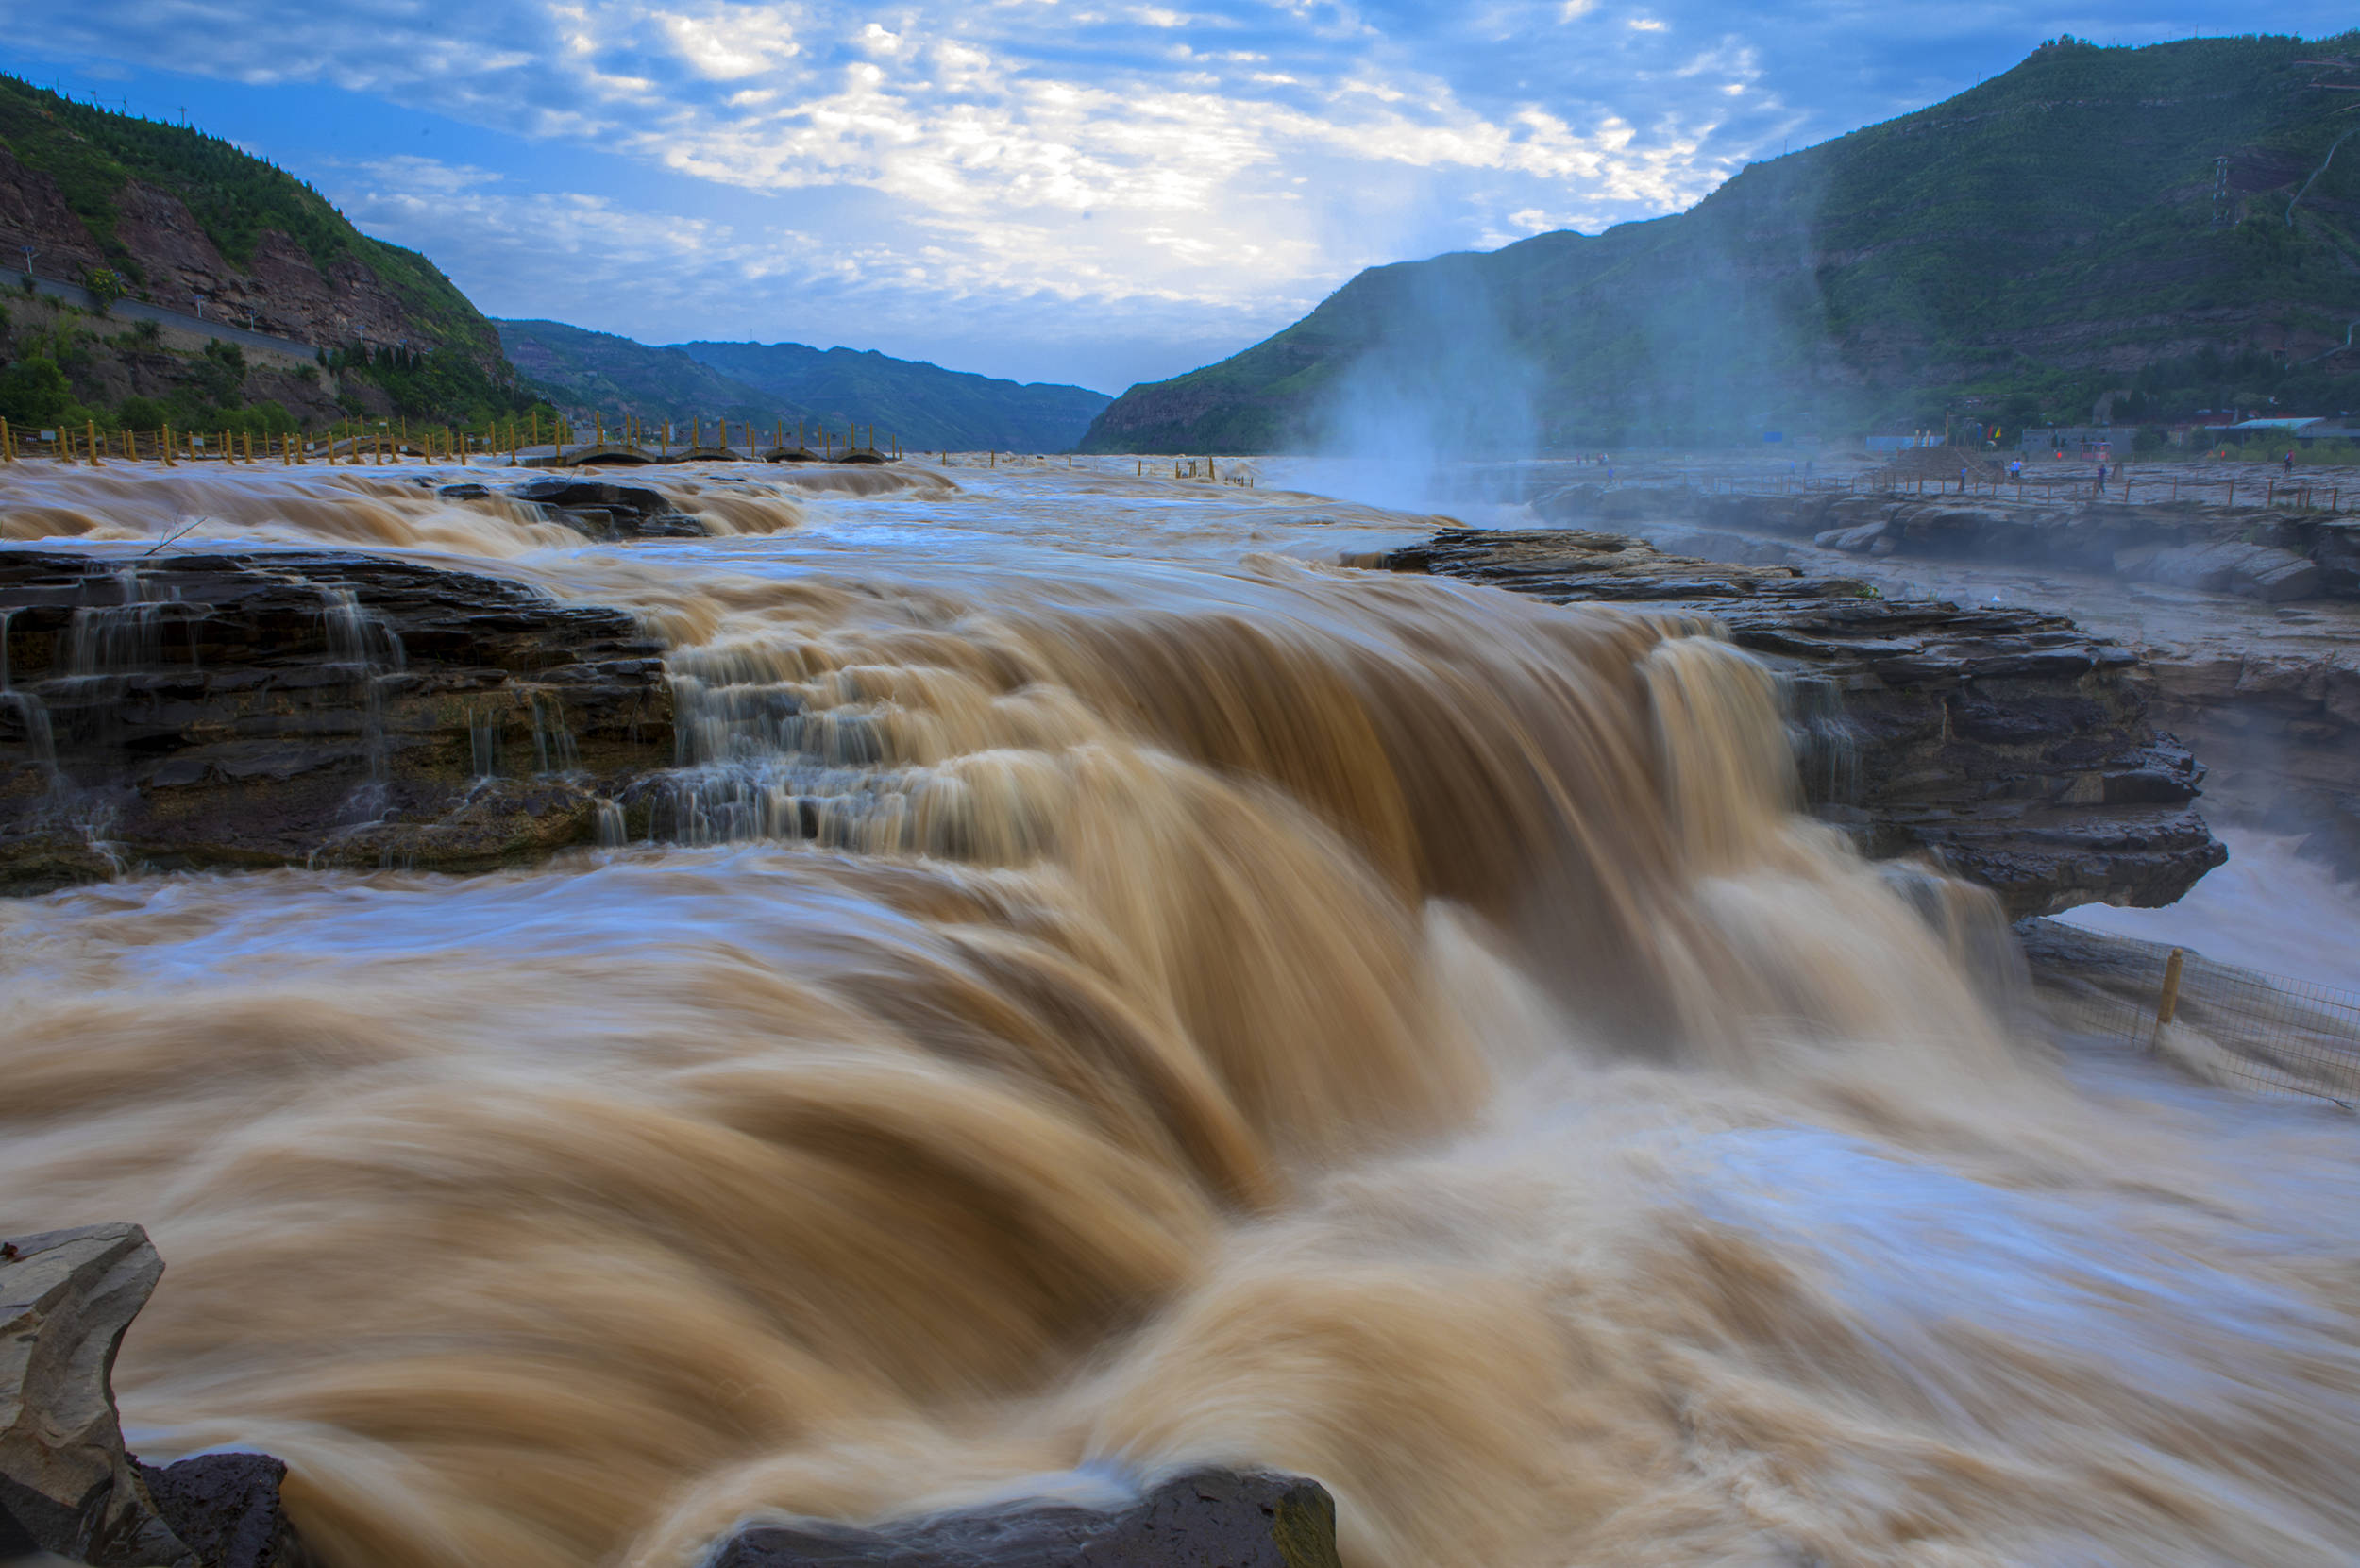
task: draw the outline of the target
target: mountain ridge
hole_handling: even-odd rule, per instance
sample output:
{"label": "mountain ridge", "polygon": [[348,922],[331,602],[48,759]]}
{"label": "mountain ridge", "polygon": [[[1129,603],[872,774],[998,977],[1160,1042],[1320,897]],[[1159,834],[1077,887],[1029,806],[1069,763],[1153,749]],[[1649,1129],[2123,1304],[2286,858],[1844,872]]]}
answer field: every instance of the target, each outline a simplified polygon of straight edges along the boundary
{"label": "mountain ridge", "polygon": [[2303,359],[2330,352],[2360,312],[2360,157],[2326,155],[2353,123],[2358,32],[2322,41],[2215,38],[2121,50],[2053,40],[2013,69],[1935,105],[1745,169],[1682,213],[1363,270],[1296,324],[1213,365],[1128,390],[1094,421],[1084,450],[1248,451],[1418,440],[1445,449],[1544,449],[1760,437],[1774,430],[1942,427],[1947,414],[2015,427],[2047,416],[2079,423],[2108,391],[2129,396],[2116,417],[2162,416],[2209,402],[2295,396],[2360,405],[2360,380],[2335,362],[2301,375]]}
{"label": "mountain ridge", "polygon": [[503,345],[522,374],[560,406],[580,417],[628,415],[649,423],[708,417],[769,429],[780,424],[839,430],[858,425],[914,448],[1069,450],[1111,398],[1089,389],[1049,383],[1020,383],[865,350],[791,344],[726,343],[707,340],[652,346],[623,336],[544,320],[497,321]]}

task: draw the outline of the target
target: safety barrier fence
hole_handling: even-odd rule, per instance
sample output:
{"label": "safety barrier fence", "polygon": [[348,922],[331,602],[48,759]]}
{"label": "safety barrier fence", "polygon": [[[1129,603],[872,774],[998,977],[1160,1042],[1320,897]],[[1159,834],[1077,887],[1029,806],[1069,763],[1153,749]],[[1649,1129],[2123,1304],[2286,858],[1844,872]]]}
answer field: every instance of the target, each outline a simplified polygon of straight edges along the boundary
{"label": "safety barrier fence", "polygon": [[902,456],[899,438],[857,426],[841,431],[800,425],[791,432],[779,423],[767,437],[755,425],[697,419],[681,425],[626,420],[611,432],[598,417],[586,428],[560,419],[545,428],[537,413],[477,430],[385,421],[347,421],[320,432],[102,429],[93,420],[77,427],[15,428],[0,418],[0,463],[40,459],[101,466],[110,462],[163,462],[390,463],[405,460],[465,464],[471,458],[513,462],[525,455],[581,456],[595,450],[660,458],[789,452],[833,458],[851,453]]}
{"label": "safety barrier fence", "polygon": [[2200,1078],[2248,1091],[2309,1097],[2360,1108],[2360,992],[2217,962],[2182,949],[2141,943],[2110,943],[2103,975],[2075,974],[2051,1002],[2052,1017],[2068,1031],[2120,1041],[2171,1061]]}

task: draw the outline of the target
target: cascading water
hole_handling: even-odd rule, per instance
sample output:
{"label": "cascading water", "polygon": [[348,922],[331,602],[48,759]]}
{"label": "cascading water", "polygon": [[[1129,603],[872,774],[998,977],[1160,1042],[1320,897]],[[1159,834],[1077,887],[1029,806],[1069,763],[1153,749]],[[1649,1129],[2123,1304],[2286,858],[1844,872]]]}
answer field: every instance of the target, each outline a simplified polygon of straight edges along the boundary
{"label": "cascading water", "polygon": [[[1178,504],[1172,485],[1086,472],[801,502],[794,530],[624,550],[525,537],[502,566],[567,595],[632,606],[667,635],[681,751],[650,843],[473,879],[282,871],[131,882],[1,904],[0,1226],[139,1220],[170,1262],[115,1375],[133,1442],[151,1458],[235,1443],[283,1456],[303,1530],[337,1564],[686,1564],[737,1519],[772,1509],[849,1517],[980,1496],[1119,1485],[1192,1461],[1264,1463],[1317,1475],[1337,1493],[1351,1564],[2343,1563],[2360,1544],[2360,1273],[2353,1133],[2330,1116],[2206,1096],[2057,1057],[1993,1003],[2008,949],[1987,902],[1940,877],[1883,874],[1789,809],[1795,756],[1769,673],[1692,627],[1288,560],[1337,528],[1268,489]],[[290,511],[262,476],[211,516]]]}

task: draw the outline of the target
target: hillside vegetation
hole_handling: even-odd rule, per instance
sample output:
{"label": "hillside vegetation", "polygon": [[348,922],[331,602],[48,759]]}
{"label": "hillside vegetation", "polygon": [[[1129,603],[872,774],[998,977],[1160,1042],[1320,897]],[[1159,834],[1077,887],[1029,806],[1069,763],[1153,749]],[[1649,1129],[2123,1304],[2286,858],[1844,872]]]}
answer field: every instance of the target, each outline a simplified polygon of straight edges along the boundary
{"label": "hillside vegetation", "polygon": [[[16,421],[151,425],[165,417],[183,429],[313,427],[365,416],[483,427],[531,407],[502,354],[496,330],[447,278],[422,255],[364,236],[315,191],[279,169],[200,130],[118,114],[0,76],[0,261],[18,272],[28,248],[38,276],[88,287],[105,308],[81,311],[21,289],[0,346],[0,413]],[[290,341],[254,367],[239,346],[119,317],[113,305],[126,297]]]}
{"label": "hillside vegetation", "polygon": [[2329,157],[2360,118],[2360,33],[2325,41],[2246,37],[2114,50],[2061,39],[2005,74],[1939,105],[1743,171],[1684,214],[1364,271],[1298,324],[1228,360],[1166,382],[1134,387],[1095,421],[1087,450],[1254,451],[1335,441],[1548,449],[1943,426],[1946,416],[1979,423],[2083,422],[2109,392],[2115,419],[2164,419],[2229,405],[2333,413],[2360,406],[2360,350],[2335,352],[2360,313],[2360,141]]}
{"label": "hillside vegetation", "polygon": [[222,258],[241,270],[253,266],[262,236],[274,230],[291,239],[324,278],[346,261],[363,264],[398,297],[415,321],[415,339],[468,350],[489,362],[499,360],[498,340],[489,322],[439,269],[420,254],[363,235],[318,193],[288,173],[203,131],[109,111],[64,98],[16,78],[0,76],[0,144],[25,166],[48,176],[135,295],[148,292],[152,261],[124,238],[122,198],[134,178],[167,191],[181,199]]}

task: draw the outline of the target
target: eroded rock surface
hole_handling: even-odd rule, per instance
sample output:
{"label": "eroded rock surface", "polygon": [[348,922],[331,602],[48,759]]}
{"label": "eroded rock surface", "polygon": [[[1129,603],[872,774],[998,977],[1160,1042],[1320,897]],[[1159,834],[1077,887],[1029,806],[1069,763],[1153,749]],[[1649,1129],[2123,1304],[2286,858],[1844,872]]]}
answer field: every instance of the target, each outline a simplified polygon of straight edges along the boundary
{"label": "eroded rock surface", "polygon": [[42,1551],[97,1568],[193,1567],[199,1560],[160,1514],[136,1466],[125,1452],[110,1380],[124,1335],[161,1275],[163,1263],[140,1226],[119,1223],[31,1235],[0,1245],[0,1561]]}
{"label": "eroded rock surface", "polygon": [[1166,1481],[1134,1505],[1111,1511],[1038,1501],[924,1516],[863,1528],[816,1520],[752,1526],[729,1541],[713,1560],[713,1568],[1338,1568],[1334,1500],[1316,1481],[1285,1475],[1205,1470]]}
{"label": "eroded rock surface", "polygon": [[1449,531],[1389,558],[1393,567],[1466,578],[1559,602],[1604,601],[1713,617],[1738,645],[1761,654],[1795,680],[1806,799],[1820,815],[1851,827],[1866,852],[1884,857],[1923,850],[1998,892],[2013,916],[2047,914],[2086,902],[2167,904],[2227,854],[2191,806],[2201,775],[2188,750],[2148,720],[2149,683],[2134,655],[2053,614],[1924,599],[1885,599],[1858,580],[1673,556],[1624,535],[1569,531]]}
{"label": "eroded rock surface", "polygon": [[660,644],[621,609],[562,603],[525,582],[401,560],[308,549],[194,552],[139,559],[43,548],[3,548],[0,557],[0,891],[26,891],[105,876],[128,864],[167,868],[311,864],[476,868],[523,859],[597,838],[602,815],[613,828],[616,783],[671,761],[671,711]]}

